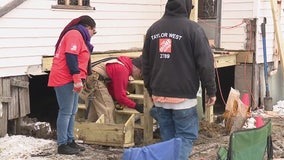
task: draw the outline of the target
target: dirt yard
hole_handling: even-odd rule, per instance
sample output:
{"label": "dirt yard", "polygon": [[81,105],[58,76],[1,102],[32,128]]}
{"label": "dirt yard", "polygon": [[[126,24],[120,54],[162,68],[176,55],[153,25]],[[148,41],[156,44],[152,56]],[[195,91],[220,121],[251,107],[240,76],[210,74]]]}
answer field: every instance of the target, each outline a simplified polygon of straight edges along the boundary
{"label": "dirt yard", "polygon": [[[86,151],[82,152],[78,155],[61,155],[57,154],[57,150],[56,141],[53,139],[43,139],[32,137],[21,136],[7,136],[0,139],[0,159],[15,160],[27,159],[30,160],[94,160],[121,160],[123,153],[123,148],[115,147],[108,147],[104,146],[81,144],[86,147]],[[198,139],[194,145],[193,150],[190,156],[190,160],[216,160],[216,152],[220,146],[228,146],[229,136],[225,134],[225,128],[218,123],[212,123],[210,124],[204,121],[200,121],[200,131]],[[274,152],[274,158],[277,159],[284,158],[284,123],[282,122],[284,119],[278,116],[269,117],[272,121],[272,133]],[[135,141],[139,141],[139,137],[136,136],[140,134],[136,132]],[[269,118],[263,118],[265,122]]]}

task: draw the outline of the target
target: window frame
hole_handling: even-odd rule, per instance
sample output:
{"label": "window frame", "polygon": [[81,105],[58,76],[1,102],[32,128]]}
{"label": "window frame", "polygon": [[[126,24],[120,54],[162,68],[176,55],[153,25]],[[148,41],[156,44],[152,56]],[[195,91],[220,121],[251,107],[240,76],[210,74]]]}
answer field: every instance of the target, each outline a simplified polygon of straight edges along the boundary
{"label": "window frame", "polygon": [[[83,6],[83,0],[77,0],[78,2],[78,4],[76,5],[72,5],[70,4],[71,0],[64,0],[65,2],[64,6],[63,4],[58,4],[58,0],[57,1],[57,5],[52,5],[51,8],[54,9],[66,9],[81,10],[95,10],[95,7],[87,6]],[[88,0],[89,2],[90,5],[90,0]]]}

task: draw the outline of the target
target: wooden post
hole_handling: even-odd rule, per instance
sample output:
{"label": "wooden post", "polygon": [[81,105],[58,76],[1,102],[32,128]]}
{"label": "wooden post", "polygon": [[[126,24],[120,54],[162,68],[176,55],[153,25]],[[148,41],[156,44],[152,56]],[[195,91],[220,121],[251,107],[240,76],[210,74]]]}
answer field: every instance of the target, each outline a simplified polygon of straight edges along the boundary
{"label": "wooden post", "polygon": [[144,122],[143,126],[144,130],[143,129],[144,142],[142,142],[146,145],[148,145],[152,143],[153,137],[153,119],[150,115],[150,112],[149,112],[153,105],[153,104],[149,95],[146,88],[144,88]]}
{"label": "wooden post", "polygon": [[280,52],[281,63],[280,63],[282,67],[283,71],[284,69],[284,44],[282,32],[280,27],[280,23],[278,18],[277,16],[277,12],[276,7],[277,9],[275,2],[275,0],[270,0],[271,4],[273,18],[274,26],[275,33],[278,46],[279,54]]}
{"label": "wooden post", "polygon": [[192,0],[192,5],[194,5],[194,8],[191,10],[190,19],[196,22],[198,21],[198,0]]}
{"label": "wooden post", "polygon": [[70,5],[70,0],[65,0],[65,5]]}
{"label": "wooden post", "polygon": [[[205,121],[208,121],[210,123],[214,122],[214,112],[213,107],[215,106],[211,105],[213,106],[208,106],[205,101]],[[205,95],[203,96],[206,96],[206,92],[205,90]]]}
{"label": "wooden post", "polygon": [[7,87],[11,88],[9,87],[11,86],[6,86],[4,78],[0,78],[0,124],[1,122],[0,129],[0,137],[4,137],[7,133],[8,117],[7,118],[8,112],[8,102],[11,102],[10,91],[7,95]]}
{"label": "wooden post", "polygon": [[81,6],[83,5],[82,0],[78,0],[78,5]]}
{"label": "wooden post", "polygon": [[213,106],[205,106],[205,120],[209,122],[210,123],[214,122],[214,117]]}

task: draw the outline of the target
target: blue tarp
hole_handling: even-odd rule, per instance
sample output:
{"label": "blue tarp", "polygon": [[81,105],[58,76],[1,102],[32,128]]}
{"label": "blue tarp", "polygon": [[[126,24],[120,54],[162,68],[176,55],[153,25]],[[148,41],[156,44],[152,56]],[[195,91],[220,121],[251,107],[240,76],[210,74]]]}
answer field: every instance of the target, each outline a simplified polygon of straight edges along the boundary
{"label": "blue tarp", "polygon": [[181,145],[182,142],[180,138],[174,138],[172,139],[167,141],[161,142],[154,144],[142,147],[133,148],[125,149],[123,155],[123,160],[176,160],[178,156]]}

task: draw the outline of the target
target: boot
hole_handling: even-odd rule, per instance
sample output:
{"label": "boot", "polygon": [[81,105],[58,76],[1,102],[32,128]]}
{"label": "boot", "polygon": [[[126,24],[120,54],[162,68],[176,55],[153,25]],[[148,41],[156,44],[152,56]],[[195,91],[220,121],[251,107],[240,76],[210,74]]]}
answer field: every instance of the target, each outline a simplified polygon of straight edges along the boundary
{"label": "boot", "polygon": [[72,142],[68,143],[68,145],[72,148],[77,149],[81,151],[85,151],[85,148],[79,145],[73,140]]}
{"label": "boot", "polygon": [[59,146],[58,147],[58,154],[63,154],[70,155],[77,154],[81,151],[78,149],[70,147],[68,144],[63,144]]}

